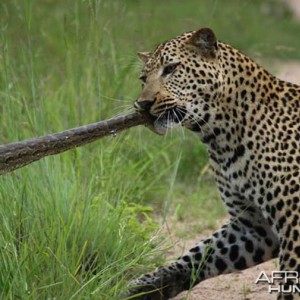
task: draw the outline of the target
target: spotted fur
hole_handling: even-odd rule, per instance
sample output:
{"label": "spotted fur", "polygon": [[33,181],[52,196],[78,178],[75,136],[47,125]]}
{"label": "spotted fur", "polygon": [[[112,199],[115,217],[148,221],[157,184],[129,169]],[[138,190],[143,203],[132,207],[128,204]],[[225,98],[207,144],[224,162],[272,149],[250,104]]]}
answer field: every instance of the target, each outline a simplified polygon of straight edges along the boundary
{"label": "spotted fur", "polygon": [[[136,299],[168,299],[206,279],[219,275],[245,269],[278,256],[280,260],[280,270],[295,270],[300,273],[300,179],[299,171],[300,161],[300,87],[276,78],[245,55],[231,46],[217,41],[212,30],[204,28],[194,32],[185,33],[158,46],[153,53],[140,53],[140,57],[145,63],[141,76],[143,87],[141,94],[135,104],[137,110],[150,114],[153,119],[153,130],[161,134],[175,125],[181,125],[195,132],[207,147],[217,186],[230,215],[230,220],[208,238],[201,241],[176,261],[160,268],[131,282],[128,296],[136,295]],[[277,299],[298,299],[299,295],[279,295]]]}

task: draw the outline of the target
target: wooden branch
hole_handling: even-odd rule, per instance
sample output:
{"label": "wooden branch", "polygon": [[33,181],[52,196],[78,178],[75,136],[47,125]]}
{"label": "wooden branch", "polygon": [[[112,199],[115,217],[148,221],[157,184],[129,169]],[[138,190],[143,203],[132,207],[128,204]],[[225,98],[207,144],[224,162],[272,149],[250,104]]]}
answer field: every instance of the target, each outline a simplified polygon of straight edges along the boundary
{"label": "wooden branch", "polygon": [[22,141],[4,145],[0,145],[0,175],[7,173],[50,155],[54,155],[79,146],[85,145],[105,136],[114,135],[119,132],[128,128],[148,123],[150,120],[144,115],[136,113],[132,113],[121,117],[117,117],[83,126],[67,130],[62,132]]}

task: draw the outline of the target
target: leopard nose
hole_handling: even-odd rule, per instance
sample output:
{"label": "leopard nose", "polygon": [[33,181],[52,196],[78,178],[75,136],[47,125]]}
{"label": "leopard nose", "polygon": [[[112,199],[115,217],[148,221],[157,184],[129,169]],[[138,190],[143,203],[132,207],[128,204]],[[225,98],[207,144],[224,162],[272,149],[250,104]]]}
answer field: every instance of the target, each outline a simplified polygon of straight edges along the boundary
{"label": "leopard nose", "polygon": [[154,100],[137,100],[136,102],[137,108],[147,111],[149,111],[154,102]]}

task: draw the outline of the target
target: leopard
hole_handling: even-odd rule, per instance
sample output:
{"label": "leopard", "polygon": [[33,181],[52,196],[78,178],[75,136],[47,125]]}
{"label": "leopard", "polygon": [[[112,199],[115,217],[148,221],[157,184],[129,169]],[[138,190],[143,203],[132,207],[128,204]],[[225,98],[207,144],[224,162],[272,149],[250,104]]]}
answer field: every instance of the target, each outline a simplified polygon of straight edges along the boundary
{"label": "leopard", "polygon": [[[300,102],[300,86],[277,78],[245,54],[232,46],[218,40],[213,30],[209,28],[202,28],[196,31],[187,32],[160,44],[151,52],[143,52],[137,53],[143,64],[140,76],[142,83],[141,92],[134,104],[135,110],[150,117],[151,121],[150,130],[162,135],[174,127],[185,128],[193,132],[207,149],[210,165],[221,199],[227,209],[229,218],[218,230],[199,242],[174,261],[132,280],[129,284],[125,296],[131,299],[169,299],[184,291],[189,290],[204,280],[223,274],[240,271],[274,258],[279,258],[279,271],[294,271],[300,273]],[[277,299],[300,299],[300,293],[294,291],[277,293]],[[280,284],[288,291],[291,286],[299,284],[291,280],[281,280]]]}

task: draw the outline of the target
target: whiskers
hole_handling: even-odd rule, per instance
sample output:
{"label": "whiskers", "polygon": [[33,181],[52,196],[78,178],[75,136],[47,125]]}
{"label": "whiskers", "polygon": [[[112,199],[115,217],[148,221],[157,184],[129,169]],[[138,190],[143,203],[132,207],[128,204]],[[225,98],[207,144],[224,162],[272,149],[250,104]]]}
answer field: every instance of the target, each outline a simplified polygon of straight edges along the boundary
{"label": "whiskers", "polygon": [[175,121],[177,126],[175,126],[180,128],[181,135],[185,140],[185,132],[183,126],[179,126],[182,125],[182,121],[183,121],[186,115],[186,109],[179,106],[178,106],[173,110],[174,118],[175,116]]}
{"label": "whiskers", "polygon": [[128,114],[134,112],[133,102],[131,98],[125,98],[119,99],[121,98],[115,98],[104,95],[100,95],[100,97],[105,99],[113,101],[116,104],[112,110],[112,113],[114,117],[118,117],[122,115]]}
{"label": "whiskers", "polygon": [[[216,137],[216,134],[215,134],[213,129],[210,124],[201,117],[200,116],[196,116],[200,119],[198,120],[196,120],[194,116],[186,110],[183,112],[187,115],[186,116],[185,120],[191,120],[193,124],[197,125],[197,126],[200,130],[202,136],[204,136],[210,134],[215,137]],[[206,124],[205,125],[209,131],[210,132],[204,132],[203,128],[202,128],[203,126],[200,122],[204,124]],[[182,108],[178,107],[176,108],[179,110]]]}
{"label": "whiskers", "polygon": [[127,103],[127,104],[125,103],[121,105],[118,105],[118,107],[115,107],[112,112],[113,112],[113,116],[116,117],[117,117],[134,112],[135,110],[132,104]]}
{"label": "whiskers", "polygon": [[185,116],[185,109],[183,108],[179,111],[177,106],[173,106],[172,108],[165,108],[161,111],[160,112],[154,124],[154,125],[156,129],[159,133],[164,133],[165,139],[169,134],[172,135],[173,131],[167,129],[171,129],[180,127],[183,137],[185,137],[183,127],[179,125],[181,125],[183,120]]}
{"label": "whiskers", "polygon": [[[196,120],[195,116],[191,113],[189,113],[185,107],[180,106],[176,106],[170,110],[166,110],[163,115],[166,128],[169,129],[180,127],[181,136],[185,139],[185,132],[184,127],[191,129],[191,126],[189,126],[188,121],[192,126],[196,126],[199,128],[200,138],[211,137],[216,138],[217,136],[214,131],[210,124],[208,124],[202,117],[198,116]],[[166,135],[171,134],[172,135],[173,130],[166,130]]]}

